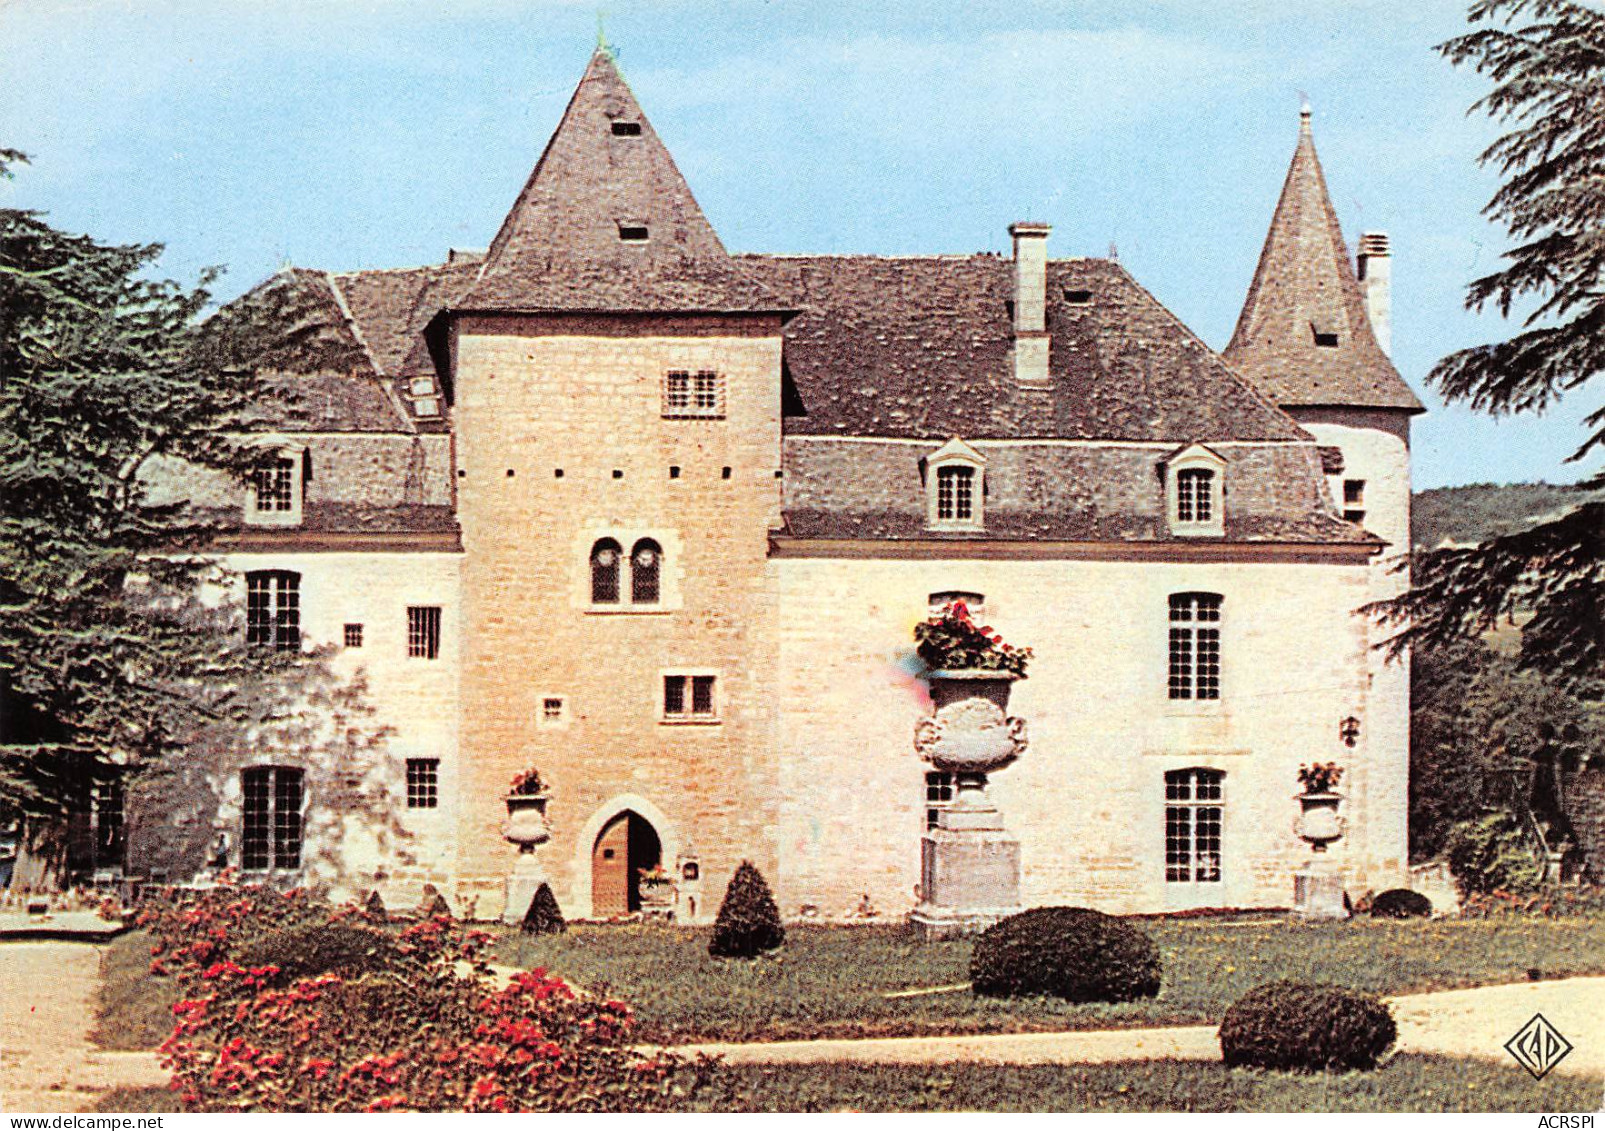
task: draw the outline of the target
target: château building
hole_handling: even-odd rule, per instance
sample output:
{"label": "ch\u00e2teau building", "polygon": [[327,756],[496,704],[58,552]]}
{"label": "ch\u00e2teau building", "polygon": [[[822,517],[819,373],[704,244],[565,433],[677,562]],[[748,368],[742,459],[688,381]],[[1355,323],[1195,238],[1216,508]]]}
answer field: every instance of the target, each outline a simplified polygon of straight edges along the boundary
{"label": "ch\u00e2teau building", "polygon": [[233,523],[217,550],[254,641],[268,647],[332,646],[334,670],[362,681],[384,738],[339,765],[309,765],[292,752],[251,752],[218,776],[216,810],[165,810],[158,794],[129,807],[130,870],[180,880],[217,864],[411,902],[427,882],[479,917],[501,915],[515,850],[502,835],[510,779],[534,767],[548,787],[551,837],[537,855],[566,915],[608,917],[640,908],[642,871],[668,871],[681,920],[707,920],[740,860],[760,867],[787,918],[903,915],[917,903],[921,838],[952,797],[953,781],[915,755],[913,727],[930,709],[912,627],[956,598],[1035,657],[1009,708],[1030,723],[1030,751],[990,784],[1020,851],[1022,900],[1145,913],[1202,906],[1285,907],[1310,848],[1294,834],[1301,763],[1342,764],[1346,834],[1330,853],[1355,893],[1405,881],[1409,664],[1383,661],[1379,629],[1356,611],[1407,584],[1388,559],[1408,546],[1410,418],[1422,408],[1389,360],[1388,239],[1366,233],[1351,264],[1304,115],[1286,182],[1231,344],[1216,354],[1112,258],[1051,258],[1048,223],[1013,222],[1008,255],[744,255],[727,252],[605,49],[597,50],[545,151],[488,248],[417,269],[283,272],[262,287],[296,289],[346,346],[351,365],[281,375],[282,400],[262,409],[263,466],[248,484],[186,471],[166,486]]}

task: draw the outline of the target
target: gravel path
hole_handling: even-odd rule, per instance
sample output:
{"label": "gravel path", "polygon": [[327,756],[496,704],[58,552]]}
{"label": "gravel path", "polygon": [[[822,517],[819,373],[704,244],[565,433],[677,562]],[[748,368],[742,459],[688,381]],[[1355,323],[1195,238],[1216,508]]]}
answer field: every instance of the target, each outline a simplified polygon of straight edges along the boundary
{"label": "gravel path", "polygon": [[101,949],[93,944],[54,941],[0,943],[0,1112],[76,1112],[91,1104],[100,1092],[122,1086],[165,1086],[168,1076],[159,1067],[155,1053],[101,1051],[87,1039],[95,1020]]}

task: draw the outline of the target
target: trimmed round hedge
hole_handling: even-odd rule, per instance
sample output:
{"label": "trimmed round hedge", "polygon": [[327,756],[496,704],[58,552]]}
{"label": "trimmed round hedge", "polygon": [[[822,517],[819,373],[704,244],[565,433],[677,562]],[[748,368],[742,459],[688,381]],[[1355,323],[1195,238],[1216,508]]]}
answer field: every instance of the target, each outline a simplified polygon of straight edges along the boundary
{"label": "trimmed round hedge", "polygon": [[1399,919],[1430,916],[1433,908],[1430,899],[1420,893],[1407,889],[1389,889],[1376,896],[1372,903],[1371,915],[1376,918],[1392,918]]}
{"label": "trimmed round hedge", "polygon": [[343,924],[309,926],[276,932],[257,939],[242,948],[234,960],[245,968],[272,966],[280,968],[279,980],[285,982],[335,971],[372,972],[386,969],[396,958],[395,945],[390,936],[380,930]]}
{"label": "trimmed round hedge", "polygon": [[1226,1066],[1309,1072],[1332,1070],[1372,1069],[1398,1036],[1390,1008],[1374,995],[1331,985],[1278,981],[1256,987],[1227,1010],[1218,1033]]}
{"label": "trimmed round hedge", "polygon": [[1042,907],[1003,919],[978,936],[970,962],[971,985],[975,993],[993,996],[1053,995],[1072,1002],[1129,1001],[1158,994],[1162,971],[1159,950],[1146,933],[1114,917],[1086,908]]}

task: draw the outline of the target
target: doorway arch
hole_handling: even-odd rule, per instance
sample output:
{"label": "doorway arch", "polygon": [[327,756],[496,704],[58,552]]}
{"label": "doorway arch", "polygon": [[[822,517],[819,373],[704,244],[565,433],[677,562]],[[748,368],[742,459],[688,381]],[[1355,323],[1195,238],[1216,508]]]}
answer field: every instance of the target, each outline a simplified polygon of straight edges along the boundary
{"label": "doorway arch", "polygon": [[[667,871],[675,866],[680,843],[677,831],[664,812],[643,797],[628,794],[616,796],[594,811],[579,833],[574,862],[574,901],[580,918],[605,918],[639,909],[639,870],[661,864]],[[604,854],[610,848],[614,855],[609,859]]]}
{"label": "doorway arch", "polygon": [[626,810],[613,818],[604,826],[593,843],[591,860],[593,917],[610,917],[628,914],[641,909],[640,878],[643,872],[660,867],[663,863],[661,839],[650,822],[632,810]]}

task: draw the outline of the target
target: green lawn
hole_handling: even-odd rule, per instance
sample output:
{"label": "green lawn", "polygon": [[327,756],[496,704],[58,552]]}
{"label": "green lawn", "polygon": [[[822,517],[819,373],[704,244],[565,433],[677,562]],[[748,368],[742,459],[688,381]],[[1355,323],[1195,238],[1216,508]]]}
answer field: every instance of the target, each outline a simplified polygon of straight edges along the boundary
{"label": "green lawn", "polygon": [[1532,968],[1546,977],[1605,972],[1605,931],[1598,916],[1551,920],[1513,917],[1501,919],[1305,924],[1279,919],[1143,921],[1163,952],[1164,984],[1158,999],[1120,1005],[1070,1005],[1050,999],[996,1000],[961,991],[888,999],[886,992],[966,983],[971,942],[921,943],[899,927],[792,927],[781,953],[752,961],[715,960],[706,955],[706,931],[647,926],[574,927],[563,936],[529,939],[510,934],[498,943],[499,960],[515,965],[541,965],[581,983],[606,982],[637,1009],[643,1037],[660,1041],[785,1039],[807,1037],[1102,1028],[1216,1022],[1227,1006],[1256,985],[1278,978],[1331,982],[1386,994],[1525,980]]}
{"label": "green lawn", "polygon": [[[726,1070],[730,1094],[704,1109],[744,1111],[1024,1111],[1175,1112],[1179,1111],[1334,1112],[1588,1111],[1598,1102],[1597,1082],[1556,1074],[1535,1082],[1521,1069],[1478,1061],[1402,1055],[1375,1072],[1310,1076],[1228,1069],[1219,1064],[1164,1061],[1082,1066],[874,1065],[745,1066]],[[181,1110],[173,1093],[162,1089],[129,1089],[106,1094],[94,1109],[101,1112],[164,1112]]]}
{"label": "green lawn", "polygon": [[[1077,1006],[1044,999],[1000,1000],[977,997],[967,990],[891,999],[884,993],[965,983],[970,942],[919,943],[899,927],[793,927],[780,953],[753,961],[712,960],[706,953],[707,931],[648,926],[576,926],[563,936],[529,939],[510,932],[498,942],[498,961],[521,966],[542,965],[580,984],[607,983],[636,1008],[642,1039],[666,1042],[1077,1029],[1217,1022],[1227,1006],[1258,983],[1285,977],[1393,993],[1525,980],[1533,968],[1546,977],[1605,972],[1605,920],[1598,916],[1551,920],[1511,916],[1497,919],[1309,924],[1274,919],[1142,921],[1163,951],[1164,985],[1158,998],[1140,1003]],[[169,1032],[176,982],[148,977],[148,937],[140,931],[120,938],[106,949],[98,1042],[106,1048],[154,1048]]]}

